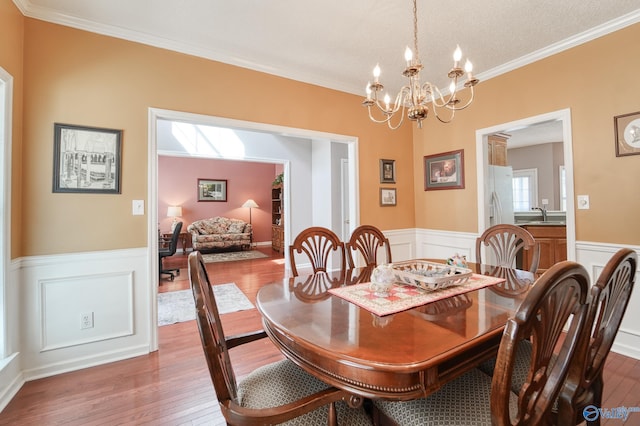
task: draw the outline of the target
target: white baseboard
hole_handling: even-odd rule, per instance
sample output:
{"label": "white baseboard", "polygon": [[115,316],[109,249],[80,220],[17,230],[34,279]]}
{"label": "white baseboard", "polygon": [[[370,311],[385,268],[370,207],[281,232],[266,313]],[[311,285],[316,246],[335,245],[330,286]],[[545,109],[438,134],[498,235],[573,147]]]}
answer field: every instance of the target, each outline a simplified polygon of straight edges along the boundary
{"label": "white baseboard", "polygon": [[21,388],[25,382],[24,377],[19,367],[19,353],[15,353],[10,356],[0,361],[0,413],[4,409]]}

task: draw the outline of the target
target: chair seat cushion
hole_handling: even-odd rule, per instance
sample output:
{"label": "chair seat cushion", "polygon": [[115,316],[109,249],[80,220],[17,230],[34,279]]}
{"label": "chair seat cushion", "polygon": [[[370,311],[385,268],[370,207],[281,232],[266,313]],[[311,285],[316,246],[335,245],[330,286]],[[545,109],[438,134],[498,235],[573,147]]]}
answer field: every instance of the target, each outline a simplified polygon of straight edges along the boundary
{"label": "chair seat cushion", "polygon": [[[530,341],[526,340],[521,340],[517,347],[512,375],[512,380],[511,387],[512,391],[518,393],[527,379],[530,368],[532,353],[532,345]],[[480,364],[477,368],[489,376],[493,376],[496,359],[493,358]]]}
{"label": "chair seat cushion", "polygon": [[[274,407],[296,401],[304,397],[330,387],[306,372],[289,360],[283,360],[256,369],[238,383],[238,403],[244,407],[257,409]],[[363,408],[352,409],[345,403],[339,400],[336,404],[338,416],[338,423],[346,425],[372,425],[370,420]],[[328,407],[325,406],[282,424],[286,425],[327,425]]]}
{"label": "chair seat cushion", "polygon": [[[416,425],[423,426],[446,425],[491,425],[490,395],[491,391],[491,378],[476,368],[457,379],[446,384],[438,391],[425,398],[400,402],[375,400],[374,404],[384,415],[394,421],[399,425],[406,426]],[[512,392],[510,400],[510,413],[517,413],[517,396]]]}

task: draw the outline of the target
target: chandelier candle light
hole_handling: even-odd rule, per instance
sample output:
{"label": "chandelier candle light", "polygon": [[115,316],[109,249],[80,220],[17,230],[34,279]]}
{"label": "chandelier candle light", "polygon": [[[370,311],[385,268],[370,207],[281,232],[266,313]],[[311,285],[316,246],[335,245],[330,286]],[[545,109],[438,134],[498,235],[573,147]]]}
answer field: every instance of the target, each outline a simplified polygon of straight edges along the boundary
{"label": "chandelier candle light", "polygon": [[[418,128],[422,128],[422,122],[428,115],[428,103],[432,104],[434,113],[437,119],[444,123],[452,122],[456,111],[464,109],[472,103],[474,98],[474,86],[480,81],[472,76],[472,63],[467,59],[464,70],[458,66],[463,55],[458,45],[453,55],[454,61],[453,67],[447,75],[451,79],[448,96],[443,96],[439,89],[428,81],[421,85],[420,72],[423,67],[419,58],[417,30],[417,11],[416,0],[413,0],[414,49],[415,53],[407,46],[405,52],[406,67],[402,74],[409,79],[409,84],[402,87],[396,97],[394,104],[390,104],[391,99],[387,92],[383,97],[384,106],[380,101],[377,94],[385,88],[379,80],[381,69],[377,64],[373,71],[374,83],[368,82],[366,89],[366,98],[361,104],[367,107],[370,119],[377,123],[386,123],[390,129],[396,130],[402,124],[405,113],[410,120],[417,121]],[[463,105],[458,98],[458,80],[466,73],[467,78],[463,87],[470,89],[470,97]],[[438,114],[438,110],[447,109],[448,117],[444,118]],[[371,108],[381,111],[380,118],[375,118]],[[396,124],[392,124],[392,118],[400,111],[400,116]]]}

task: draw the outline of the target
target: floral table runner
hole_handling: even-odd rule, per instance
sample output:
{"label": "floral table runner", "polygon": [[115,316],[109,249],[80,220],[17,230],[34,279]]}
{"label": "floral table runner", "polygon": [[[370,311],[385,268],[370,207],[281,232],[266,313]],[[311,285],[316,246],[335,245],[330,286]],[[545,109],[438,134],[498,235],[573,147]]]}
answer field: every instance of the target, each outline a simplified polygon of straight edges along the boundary
{"label": "floral table runner", "polygon": [[412,286],[395,283],[388,296],[384,297],[376,296],[373,291],[369,289],[369,283],[364,283],[332,289],[328,290],[335,295],[359,306],[379,316],[389,315],[449,297],[454,296],[496,284],[504,281],[506,279],[474,274],[464,284],[433,291],[425,291]]}

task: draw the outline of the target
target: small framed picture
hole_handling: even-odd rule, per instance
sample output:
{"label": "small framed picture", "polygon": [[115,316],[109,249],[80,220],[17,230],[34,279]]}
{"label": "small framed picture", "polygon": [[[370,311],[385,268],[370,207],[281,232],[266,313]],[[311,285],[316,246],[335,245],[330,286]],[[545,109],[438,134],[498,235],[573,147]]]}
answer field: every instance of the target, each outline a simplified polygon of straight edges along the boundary
{"label": "small framed picture", "polygon": [[204,201],[227,202],[227,180],[215,179],[198,179],[198,201]]}
{"label": "small framed picture", "polygon": [[617,157],[640,154],[640,111],[632,113],[616,116],[614,118],[615,139],[616,155]]}
{"label": "small framed picture", "polygon": [[53,193],[88,193],[121,194],[121,154],[122,130],[118,130],[83,126],[54,123],[54,146]]}
{"label": "small framed picture", "polygon": [[395,160],[384,159],[380,159],[380,183],[396,183],[395,176]]}
{"label": "small framed picture", "polygon": [[396,193],[396,188],[380,188],[380,206],[396,206],[397,202]]}
{"label": "small framed picture", "polygon": [[460,189],[464,188],[464,154],[463,150],[457,150],[428,156],[424,156],[424,190]]}

